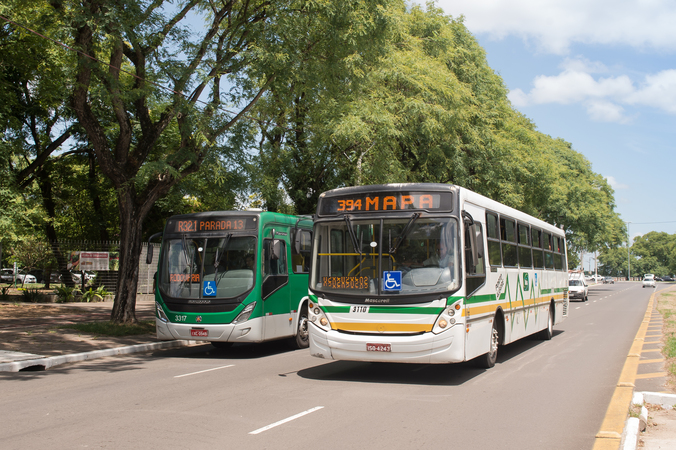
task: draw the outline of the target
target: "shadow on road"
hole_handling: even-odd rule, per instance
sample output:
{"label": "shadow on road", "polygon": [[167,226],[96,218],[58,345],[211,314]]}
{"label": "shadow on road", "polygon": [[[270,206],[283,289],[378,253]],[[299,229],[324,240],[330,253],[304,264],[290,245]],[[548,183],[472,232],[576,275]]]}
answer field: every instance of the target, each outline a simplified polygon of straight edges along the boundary
{"label": "shadow on road", "polygon": [[[453,386],[461,385],[489,371],[500,370],[500,364],[518,356],[534,347],[544,342],[540,340],[526,338],[505,346],[500,346],[496,366],[491,369],[478,368],[473,361],[454,364],[414,364],[371,362],[334,361],[298,371],[298,375],[303,378],[327,381],[347,381],[369,383],[413,384],[426,385]],[[554,330],[554,338],[564,331]]]}

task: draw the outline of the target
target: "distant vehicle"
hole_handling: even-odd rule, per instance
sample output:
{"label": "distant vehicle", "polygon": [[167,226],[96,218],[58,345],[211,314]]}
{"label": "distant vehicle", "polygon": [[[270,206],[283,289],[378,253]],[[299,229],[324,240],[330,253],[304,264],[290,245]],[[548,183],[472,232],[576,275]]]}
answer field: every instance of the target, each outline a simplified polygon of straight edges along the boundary
{"label": "distant vehicle", "polygon": [[33,275],[24,271],[20,271],[16,274],[17,282],[17,283],[26,284],[37,283],[37,278]]}
{"label": "distant vehicle", "polygon": [[614,279],[612,277],[608,276],[604,278],[603,281],[604,284],[614,284]]}
{"label": "distant vehicle", "polygon": [[578,298],[584,302],[588,300],[588,286],[585,280],[580,278],[578,279],[569,279],[569,299]]}
{"label": "distant vehicle", "polygon": [[0,277],[0,282],[4,282],[11,283],[15,280],[14,279],[13,269],[9,268],[5,268],[1,270]]}
{"label": "distant vehicle", "polygon": [[655,281],[662,281],[664,280],[660,277],[655,277]]}
{"label": "distant vehicle", "polygon": [[676,280],[670,276],[664,276],[663,278],[662,276],[662,281],[668,282],[672,282]]}
{"label": "distant vehicle", "polygon": [[642,285],[643,288],[647,287],[651,287],[655,288],[656,284],[655,279],[653,274],[646,274],[646,275],[643,280]]}
{"label": "distant vehicle", "polygon": [[[82,275],[81,272],[70,270],[72,281],[75,283],[81,283],[82,279]],[[97,276],[94,272],[85,272],[85,280],[86,282],[92,280]],[[63,281],[62,280],[62,276],[59,276],[59,280]]]}

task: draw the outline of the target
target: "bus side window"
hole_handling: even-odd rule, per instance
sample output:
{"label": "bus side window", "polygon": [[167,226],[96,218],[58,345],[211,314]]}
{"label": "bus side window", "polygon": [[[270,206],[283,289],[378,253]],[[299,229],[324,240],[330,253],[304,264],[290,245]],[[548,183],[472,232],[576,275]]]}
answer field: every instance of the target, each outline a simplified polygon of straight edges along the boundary
{"label": "bus side window", "polygon": [[539,269],[544,268],[544,258],[542,248],[542,232],[535,228],[531,228],[533,262],[534,268]]}
{"label": "bus side window", "polygon": [[488,243],[488,253],[490,265],[493,267],[498,267],[502,265],[502,261],[500,241],[500,233],[498,219],[497,215],[492,213],[487,212],[486,215],[487,237]]}
{"label": "bus side window", "polygon": [[[264,242],[264,252],[263,275],[264,278],[269,275],[288,275],[287,264],[287,259],[286,244],[284,241],[275,239],[274,241],[270,239],[266,239]],[[276,246],[276,252],[280,257],[277,259],[273,259],[272,245]]]}
{"label": "bus side window", "polygon": [[294,273],[309,273],[310,269],[310,262],[312,247],[312,232],[308,230],[298,229],[297,232],[299,243],[299,253],[292,252],[292,269]]}
{"label": "bus side window", "polygon": [[502,245],[503,262],[504,266],[514,267],[518,266],[517,241],[516,225],[514,220],[501,217],[500,222],[500,226]]}
{"label": "bus side window", "polygon": [[[486,276],[484,252],[483,249],[483,240],[484,238],[481,223],[475,221],[473,226],[465,226],[465,252],[466,274],[466,290],[468,296],[485,283]],[[473,230],[476,233],[474,242],[477,247],[476,249],[472,249],[472,241],[470,234]],[[473,255],[475,251],[478,257],[476,265],[472,265]]]}

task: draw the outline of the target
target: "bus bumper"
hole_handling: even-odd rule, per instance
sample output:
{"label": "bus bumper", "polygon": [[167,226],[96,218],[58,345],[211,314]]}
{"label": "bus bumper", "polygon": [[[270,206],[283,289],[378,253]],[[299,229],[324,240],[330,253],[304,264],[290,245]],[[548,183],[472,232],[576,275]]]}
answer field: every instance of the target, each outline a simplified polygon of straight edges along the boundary
{"label": "bus bumper", "polygon": [[[457,324],[448,330],[437,335],[430,332],[419,335],[407,336],[377,335],[358,335],[342,333],[334,330],[327,332],[309,322],[309,345],[311,355],[317,357],[325,359],[379,362],[389,362],[439,364],[465,361],[464,348],[465,329],[463,324]],[[367,344],[375,344],[379,348],[386,348],[388,344],[391,351],[367,351]]]}
{"label": "bus bumper", "polygon": [[[210,342],[212,341],[229,342],[261,342],[263,339],[262,332],[263,328],[262,323],[262,318],[258,318],[250,320],[237,324],[183,324],[169,322],[165,322],[156,317],[156,326],[157,338],[161,340],[190,340]],[[199,329],[199,333],[194,331]]]}

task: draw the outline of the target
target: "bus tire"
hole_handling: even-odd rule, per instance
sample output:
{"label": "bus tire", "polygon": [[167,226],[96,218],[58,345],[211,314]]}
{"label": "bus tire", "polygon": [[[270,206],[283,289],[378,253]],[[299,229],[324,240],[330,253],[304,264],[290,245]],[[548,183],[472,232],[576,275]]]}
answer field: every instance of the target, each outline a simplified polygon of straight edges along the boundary
{"label": "bus tire", "polygon": [[223,350],[229,349],[233,344],[233,342],[228,342],[212,341],[211,343],[216,349]]}
{"label": "bus tire", "polygon": [[539,332],[539,338],[542,340],[551,340],[553,334],[553,330],[554,320],[555,308],[554,310],[551,305],[548,312],[548,323],[546,328]]}
{"label": "bus tire", "polygon": [[495,365],[497,358],[499,342],[500,342],[500,337],[497,325],[497,315],[493,321],[491,336],[490,351],[487,353],[478,357],[476,360],[478,366],[485,369],[491,368]]}
{"label": "bus tire", "polygon": [[308,315],[307,304],[304,304],[301,309],[300,313],[298,317],[298,324],[296,332],[295,341],[295,346],[300,349],[304,349],[309,347]]}

